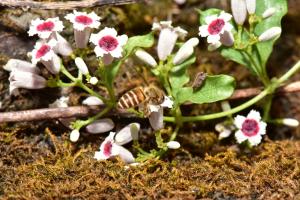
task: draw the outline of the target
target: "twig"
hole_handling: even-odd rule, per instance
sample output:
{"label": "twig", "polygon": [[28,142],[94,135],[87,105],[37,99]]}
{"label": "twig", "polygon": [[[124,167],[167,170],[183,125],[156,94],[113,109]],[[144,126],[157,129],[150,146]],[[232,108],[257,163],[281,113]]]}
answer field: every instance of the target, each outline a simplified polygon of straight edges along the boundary
{"label": "twig", "polygon": [[[101,111],[105,107],[89,106],[73,106],[75,107],[59,108],[50,108],[30,110],[21,111],[9,112],[0,113],[0,123],[9,122],[14,122],[33,121],[51,119],[65,118],[76,117],[86,117],[97,113]],[[252,97],[258,95],[262,90],[262,88],[249,88],[247,89],[240,89],[236,90],[233,94],[228,100],[233,100]],[[300,81],[297,81],[281,87],[276,90],[276,94],[292,93],[300,91]],[[132,116],[132,114],[115,110],[113,110],[110,115]]]}
{"label": "twig", "polygon": [[0,6],[11,7],[18,7],[36,9],[40,9],[53,10],[57,9],[62,10],[70,10],[78,8],[85,8],[97,6],[112,5],[119,5],[133,3],[142,2],[142,0],[88,0],[76,1],[72,1],[58,2],[60,1],[54,2],[39,2],[31,0],[0,0]]}

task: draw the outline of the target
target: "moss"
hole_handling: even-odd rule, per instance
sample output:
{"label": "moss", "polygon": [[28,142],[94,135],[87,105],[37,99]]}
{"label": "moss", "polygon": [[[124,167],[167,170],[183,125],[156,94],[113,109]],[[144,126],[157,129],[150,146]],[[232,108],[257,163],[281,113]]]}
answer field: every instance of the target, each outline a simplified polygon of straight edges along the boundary
{"label": "moss", "polygon": [[177,198],[191,199],[200,198],[247,198],[276,198],[283,199],[294,198],[299,195],[300,179],[300,141],[287,141],[269,142],[262,145],[256,150],[246,155],[229,150],[217,153],[209,152],[203,158],[199,157],[188,159],[178,155],[173,158],[173,162],[168,162],[157,160],[152,160],[136,167],[128,168],[118,159],[102,162],[98,162],[91,158],[93,153],[97,147],[92,143],[77,147],[67,142],[66,137],[58,138],[50,130],[46,129],[46,136],[37,140],[37,136],[23,136],[20,131],[10,133],[0,132],[0,154],[1,158],[0,167],[0,195],[5,198],[18,199],[47,199],[64,198],[93,199],[126,199],[134,197],[138,199]]}

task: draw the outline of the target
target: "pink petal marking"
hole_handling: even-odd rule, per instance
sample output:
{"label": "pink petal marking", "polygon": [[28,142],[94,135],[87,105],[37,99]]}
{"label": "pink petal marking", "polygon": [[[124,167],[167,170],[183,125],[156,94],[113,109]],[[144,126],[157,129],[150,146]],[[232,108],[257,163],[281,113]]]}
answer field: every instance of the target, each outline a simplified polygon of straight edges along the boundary
{"label": "pink petal marking", "polygon": [[208,31],[210,35],[214,35],[219,34],[225,25],[225,23],[223,19],[217,19],[213,21],[208,25]]}
{"label": "pink petal marking", "polygon": [[76,16],[75,21],[78,23],[85,25],[90,25],[93,21],[90,17],[83,15],[78,15],[80,16]]}
{"label": "pink petal marking", "polygon": [[36,57],[37,59],[42,57],[51,50],[51,47],[48,45],[43,45],[37,50]]}
{"label": "pink petal marking", "polygon": [[44,22],[40,24],[37,26],[37,30],[41,32],[48,31],[52,31],[55,26],[55,24],[51,21],[47,21],[49,22]]}
{"label": "pink petal marking", "polygon": [[243,134],[249,137],[251,137],[257,135],[259,131],[259,124],[256,120],[252,119],[247,119],[243,122],[241,132],[242,130]]}
{"label": "pink petal marking", "polygon": [[103,37],[98,41],[99,46],[103,49],[108,52],[109,51],[113,51],[116,47],[117,49],[118,44],[119,44],[117,39],[114,37],[108,35]]}
{"label": "pink petal marking", "polygon": [[104,155],[108,157],[111,155],[112,148],[112,144],[111,141],[107,141],[104,145],[103,152]]}

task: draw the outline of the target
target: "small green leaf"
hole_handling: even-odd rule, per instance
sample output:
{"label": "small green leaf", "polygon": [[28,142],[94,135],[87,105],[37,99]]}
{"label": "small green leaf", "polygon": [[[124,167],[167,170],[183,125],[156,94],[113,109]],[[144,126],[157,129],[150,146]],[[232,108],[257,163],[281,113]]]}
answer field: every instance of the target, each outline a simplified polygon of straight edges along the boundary
{"label": "small green leaf", "polygon": [[139,47],[140,48],[148,48],[153,46],[154,42],[154,37],[152,32],[149,32],[151,33],[145,35],[137,36],[130,37],[127,43],[124,48],[125,52],[126,52],[126,56],[125,57],[129,56],[135,49]]}
{"label": "small green leaf", "polygon": [[[277,12],[272,16],[266,19],[261,21],[255,28],[255,33],[258,37],[260,35],[267,30],[272,27],[281,27],[281,21],[283,16],[286,15],[287,11],[287,1],[285,0],[259,0],[261,1],[257,1],[256,10],[256,15],[261,16],[266,9],[270,8],[274,8]],[[274,43],[275,43],[276,39],[268,41],[259,43],[256,45],[258,50],[262,65],[263,66],[265,66],[269,57],[272,52]]]}
{"label": "small green leaf", "polygon": [[207,76],[203,85],[200,89],[194,92],[192,87],[185,87],[180,89],[177,94],[177,98],[176,98],[178,103],[181,104],[185,102],[190,102],[199,104],[206,103],[210,103],[222,100],[229,98],[232,94],[234,90],[235,85],[235,81],[233,77],[226,75],[217,75],[213,76]]}
{"label": "small green leaf", "polygon": [[[169,81],[171,85],[172,91],[173,96],[176,97],[177,93],[185,84],[189,82],[190,78],[187,73],[187,67],[191,65],[196,61],[196,57],[193,55],[187,60],[181,64],[173,67],[169,75]],[[177,70],[174,70],[175,69]]]}

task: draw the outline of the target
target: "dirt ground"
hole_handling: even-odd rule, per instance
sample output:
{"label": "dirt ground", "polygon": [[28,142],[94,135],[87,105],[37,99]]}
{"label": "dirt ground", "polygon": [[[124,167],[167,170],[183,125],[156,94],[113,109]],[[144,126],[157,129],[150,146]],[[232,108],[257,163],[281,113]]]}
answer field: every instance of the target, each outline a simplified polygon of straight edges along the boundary
{"label": "dirt ground", "polygon": [[[134,167],[125,166],[119,159],[99,162],[93,159],[93,154],[98,148],[105,135],[87,135],[74,145],[68,140],[70,131],[55,120],[27,123],[12,123],[0,124],[0,199],[200,199],[300,199],[300,128],[293,129],[279,126],[268,126],[268,132],[262,144],[250,151],[236,146],[233,138],[220,142],[213,128],[216,121],[186,125],[185,129],[179,133],[178,140],[183,145],[179,150],[171,151],[160,160],[151,160]],[[130,35],[147,33],[150,29],[155,16],[159,19],[165,19],[172,14],[174,23],[190,31],[188,36],[196,36],[198,29],[197,13],[193,8],[217,7],[229,10],[228,1],[212,0],[191,0],[186,5],[180,6],[173,4],[171,0],[151,2],[146,5],[132,5],[116,7],[107,7],[94,9],[103,19],[102,24],[118,27],[120,31]],[[26,59],[26,52],[31,50],[35,41],[25,34],[30,20],[36,16],[46,17],[59,15],[64,16],[65,11],[40,11],[0,8],[0,68],[10,58]],[[298,0],[289,0],[289,12],[283,21],[283,35],[276,45],[275,50],[268,64],[268,72],[273,76],[279,76],[300,59],[300,4]],[[8,73],[0,69],[0,100],[2,104],[0,112],[47,107],[52,102],[61,95],[61,91],[54,89],[45,89],[37,91],[20,90],[17,96],[8,96]],[[226,61],[216,52],[206,52],[206,41],[202,40],[197,51],[197,63],[190,70],[200,70],[215,74],[224,73],[235,76],[239,88],[256,86],[260,85],[245,69],[232,62]],[[300,120],[299,93],[275,97],[272,109],[272,115],[278,117],[294,117]],[[121,92],[139,82],[124,84],[135,74],[126,68],[117,81]],[[188,108],[183,112],[196,114],[216,111],[221,108],[218,104]],[[146,143],[145,148],[153,148],[154,136],[146,132],[140,143]],[[81,97],[81,91],[71,90],[72,105],[76,105]],[[72,30],[68,26],[64,36],[72,38]],[[245,100],[231,102],[234,107]],[[142,127],[146,130],[148,125],[143,120]],[[299,73],[292,80],[299,80]],[[127,147],[134,152],[130,143]],[[164,8],[167,12],[160,12]],[[255,109],[260,108],[259,103]]]}

